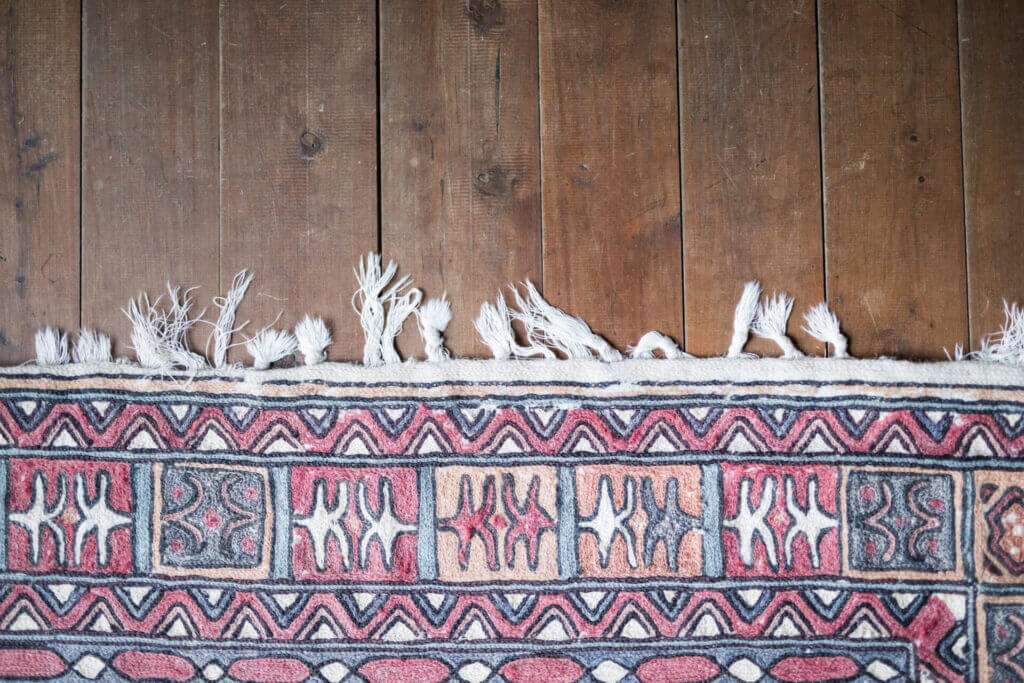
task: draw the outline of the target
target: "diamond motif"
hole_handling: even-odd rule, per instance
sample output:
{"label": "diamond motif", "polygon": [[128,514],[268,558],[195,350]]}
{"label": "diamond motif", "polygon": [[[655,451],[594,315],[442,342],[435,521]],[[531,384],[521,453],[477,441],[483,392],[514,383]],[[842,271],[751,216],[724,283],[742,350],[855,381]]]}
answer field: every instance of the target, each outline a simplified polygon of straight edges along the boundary
{"label": "diamond motif", "polygon": [[320,667],[318,672],[330,683],[338,683],[345,678],[349,671],[348,667],[338,661],[332,661]]}
{"label": "diamond motif", "polygon": [[882,660],[874,660],[867,665],[866,672],[876,679],[882,681],[889,681],[900,673]]}
{"label": "diamond motif", "polygon": [[616,683],[621,680],[630,673],[628,669],[611,660],[604,660],[596,667],[592,669],[591,674],[594,678],[602,683]]}
{"label": "diamond motif", "polygon": [[79,659],[73,667],[79,674],[88,679],[93,680],[99,677],[106,667],[106,663],[101,659],[91,654],[87,654]]}
{"label": "diamond motif", "polygon": [[202,669],[202,673],[205,679],[209,681],[216,681],[220,679],[224,676],[224,669],[215,662],[211,662]]}
{"label": "diamond motif", "polygon": [[763,675],[761,668],[754,662],[746,658],[742,658],[732,663],[728,670],[730,674],[739,679],[748,683],[752,683],[761,679]]}
{"label": "diamond motif", "polygon": [[483,683],[491,673],[492,669],[483,662],[477,661],[465,665],[459,668],[458,672],[460,677],[468,683]]}

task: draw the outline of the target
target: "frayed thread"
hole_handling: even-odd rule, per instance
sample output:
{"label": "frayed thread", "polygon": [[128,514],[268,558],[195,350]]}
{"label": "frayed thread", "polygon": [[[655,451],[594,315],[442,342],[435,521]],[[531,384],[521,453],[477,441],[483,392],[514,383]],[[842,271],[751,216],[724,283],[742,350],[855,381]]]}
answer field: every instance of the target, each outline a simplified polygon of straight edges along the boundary
{"label": "frayed thread", "polygon": [[805,357],[803,353],[798,350],[786,333],[789,318],[791,314],[794,302],[792,297],[784,293],[776,293],[759,304],[751,329],[757,336],[770,340],[780,348],[783,359],[793,359]]}
{"label": "frayed thread", "polygon": [[683,351],[673,339],[657,331],[649,331],[640,338],[635,346],[630,349],[629,356],[634,359],[648,359],[655,358],[655,352],[660,352],[665,359],[693,358],[693,356]]}
{"label": "frayed thread", "polygon": [[401,279],[387,293],[386,321],[381,341],[381,352],[384,364],[396,364],[402,361],[396,347],[396,339],[401,332],[408,317],[417,311],[423,296],[422,291],[416,288],[409,288],[410,280],[406,277]]}
{"label": "frayed thread", "polygon": [[524,326],[528,340],[532,347],[551,349],[573,359],[596,357],[605,362],[612,362],[622,360],[622,354],[601,337],[593,332],[587,323],[581,319],[570,315],[546,301],[533,284],[528,279],[523,285],[525,295],[520,293],[518,288],[512,288],[514,298],[518,311],[511,311],[512,318],[520,320]]}
{"label": "frayed thread", "polygon": [[832,357],[839,359],[849,357],[847,337],[842,333],[839,319],[826,303],[822,302],[813,306],[804,313],[804,323],[803,330],[812,337],[826,344],[831,344],[833,349]]}
{"label": "frayed thread", "polygon": [[440,362],[450,359],[450,354],[444,345],[444,332],[452,318],[451,306],[445,294],[441,297],[430,299],[423,303],[417,311],[417,318],[419,330],[424,343],[424,348],[426,359],[431,362]]}
{"label": "frayed thread", "polygon": [[401,330],[407,317],[415,311],[422,297],[422,292],[417,289],[409,289],[410,279],[404,276],[392,284],[398,267],[392,260],[382,269],[381,255],[372,252],[360,260],[356,272],[358,287],[352,298],[353,307],[359,315],[364,337],[363,363],[369,367],[402,361],[393,343]]}
{"label": "frayed thread", "polygon": [[515,332],[512,326],[512,315],[503,296],[500,292],[494,303],[486,302],[482,304],[474,325],[481,339],[490,350],[493,358],[497,360],[506,360],[512,358],[528,358],[540,355],[554,358],[554,353],[545,348],[532,346],[528,347],[520,345],[516,340]]}
{"label": "frayed thread", "polygon": [[255,275],[246,270],[242,270],[234,276],[230,290],[225,297],[218,297],[213,300],[214,306],[220,311],[212,333],[213,347],[212,365],[217,368],[223,368],[226,364],[228,351],[231,346],[232,335],[240,331],[247,325],[248,321],[235,328],[236,313]]}
{"label": "frayed thread", "polygon": [[70,362],[68,335],[56,327],[45,327],[36,332],[34,340],[36,355],[36,364],[40,366],[55,366],[64,365]]}
{"label": "frayed thread", "polygon": [[316,365],[326,360],[326,350],[332,341],[331,333],[326,324],[321,318],[306,315],[296,326],[294,332],[297,343],[298,351],[302,354],[305,365],[310,366]]}
{"label": "frayed thread", "polygon": [[273,363],[295,353],[298,349],[298,345],[295,335],[288,331],[271,328],[265,328],[245,342],[245,347],[253,359],[253,369],[260,370],[268,369]]}
{"label": "frayed thread", "polygon": [[75,363],[93,364],[113,362],[112,351],[112,342],[109,336],[89,328],[83,328],[79,332],[72,351],[72,358]]}
{"label": "frayed thread", "polygon": [[733,331],[726,357],[733,358],[744,356],[743,349],[748,340],[751,329],[758,312],[759,301],[761,294],[761,284],[756,281],[750,281],[745,284],[739,301],[734,312]]}
{"label": "frayed thread", "polygon": [[191,317],[191,288],[181,292],[181,288],[168,286],[168,306],[166,310],[160,308],[161,297],[151,303],[147,295],[143,294],[129,302],[128,310],[123,310],[132,324],[131,344],[141,367],[161,370],[180,368],[191,371],[199,370],[207,366],[206,358],[188,349],[187,335],[204,313]]}
{"label": "frayed thread", "polygon": [[981,341],[979,349],[969,354],[971,358],[984,361],[1020,366],[1024,365],[1024,310],[1015,303],[1004,302],[1004,322],[1000,330],[984,337]]}

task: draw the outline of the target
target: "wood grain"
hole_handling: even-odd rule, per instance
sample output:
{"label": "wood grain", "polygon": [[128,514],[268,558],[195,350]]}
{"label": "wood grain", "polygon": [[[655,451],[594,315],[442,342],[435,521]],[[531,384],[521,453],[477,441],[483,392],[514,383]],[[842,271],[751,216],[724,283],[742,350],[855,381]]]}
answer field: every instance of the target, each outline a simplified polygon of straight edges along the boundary
{"label": "wood grain", "polygon": [[235,272],[247,267],[256,277],[238,320],[250,319],[249,333],[276,321],[279,327],[290,326],[307,313],[323,316],[334,331],[335,342],[330,349],[331,358],[361,358],[360,326],[349,302],[356,286],[353,269],[359,255],[377,249],[376,22],[374,3],[369,0],[342,3],[320,0],[300,2],[225,0],[222,7],[223,73],[223,163],[221,287],[227,287]]}
{"label": "wood grain", "polygon": [[943,349],[967,340],[966,278],[957,64],[956,13],[952,0],[905,0],[875,3],[820,1],[824,184],[827,288],[829,298],[851,336],[851,352],[856,355],[890,354],[913,357],[944,357]]}
{"label": "wood grain", "polygon": [[[687,350],[698,355],[723,355],[729,343],[734,307],[745,281],[758,278],[767,292],[775,288],[789,292],[796,300],[789,332],[803,350],[821,352],[821,345],[800,331],[803,310],[824,299],[819,148],[818,85],[815,9],[813,0],[767,3],[738,0],[696,0],[679,4],[681,128],[683,170],[685,307]],[[752,339],[746,348],[759,354],[779,355],[779,350],[768,341]]]}
{"label": "wood grain", "polygon": [[[480,304],[510,282],[529,278],[541,282],[541,246],[537,69],[537,0],[396,0],[381,4],[381,82],[382,248],[387,257],[396,259],[428,296],[450,295],[454,316],[446,335],[449,349],[458,356],[486,356],[487,349],[478,339],[472,324]],[[408,355],[422,356],[422,343],[408,324],[399,346]]]}
{"label": "wood grain", "polygon": [[587,319],[595,329],[621,348],[634,343],[642,333],[655,327],[682,340],[682,308],[675,7],[670,0],[620,2],[540,0],[539,10],[544,246],[544,293],[553,303]]}
{"label": "wood grain", "polygon": [[959,9],[960,55],[970,316],[972,345],[976,347],[984,335],[998,329],[1003,322],[1002,299],[1024,303],[1024,169],[1024,16],[1020,2],[1013,0],[961,0]]}
{"label": "wood grain", "polygon": [[218,9],[216,0],[118,2],[114,0],[87,0],[84,5],[83,126],[83,324],[113,334],[117,351],[129,354],[130,327],[121,309],[141,290],[158,296],[168,283],[199,287],[195,294],[198,300],[209,300],[218,290]]}
{"label": "wood grain", "polygon": [[0,189],[0,363],[18,363],[34,357],[32,338],[37,327],[54,324],[70,330],[78,326],[79,318],[80,40],[80,9],[78,3],[61,0],[0,0]]}

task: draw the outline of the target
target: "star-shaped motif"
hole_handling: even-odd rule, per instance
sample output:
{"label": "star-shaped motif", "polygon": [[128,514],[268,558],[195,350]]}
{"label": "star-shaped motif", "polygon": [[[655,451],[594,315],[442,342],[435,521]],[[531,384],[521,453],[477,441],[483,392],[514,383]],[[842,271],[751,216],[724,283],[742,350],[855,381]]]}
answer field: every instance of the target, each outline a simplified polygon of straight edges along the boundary
{"label": "star-shaped motif", "polygon": [[42,471],[36,471],[33,481],[33,498],[29,507],[24,512],[13,512],[9,514],[10,522],[18,524],[28,532],[30,539],[31,561],[34,565],[39,563],[43,528],[47,528],[51,531],[56,547],[57,561],[63,565],[65,561],[65,532],[55,521],[64,510],[67,492],[65,476],[60,476],[58,480],[59,491],[57,501],[53,507],[46,508],[46,487]]}
{"label": "star-shaped motif", "polygon": [[357,486],[357,494],[359,513],[365,526],[360,542],[360,563],[363,568],[367,567],[369,559],[369,549],[372,541],[376,538],[380,545],[382,558],[385,569],[391,569],[395,540],[400,534],[416,532],[416,525],[403,522],[395,515],[392,500],[392,484],[389,479],[381,478],[378,487],[379,515],[373,515],[369,504],[365,482],[361,480]]}
{"label": "star-shaped motif", "polygon": [[595,534],[597,539],[600,565],[605,569],[609,565],[612,545],[617,535],[621,535],[626,545],[627,557],[630,566],[636,568],[638,564],[635,550],[636,540],[633,530],[627,523],[634,513],[636,505],[635,494],[635,483],[632,477],[625,477],[625,499],[622,508],[616,510],[611,490],[611,478],[605,474],[600,478],[598,500],[592,515],[582,520],[578,525],[582,531]]}
{"label": "star-shaped motif", "polygon": [[131,517],[112,509],[108,503],[108,489],[110,482],[109,472],[101,471],[96,474],[96,498],[91,503],[86,496],[85,476],[81,474],[76,475],[76,502],[81,518],[75,532],[74,545],[74,562],[80,565],[82,561],[82,550],[86,537],[95,531],[98,565],[105,566],[108,561],[108,536],[112,530],[131,524]]}
{"label": "star-shaped motif", "polygon": [[757,509],[751,510],[750,492],[752,481],[745,477],[741,482],[739,500],[739,509],[736,516],[723,521],[723,526],[732,529],[738,534],[740,546],[739,550],[740,558],[744,565],[751,567],[754,563],[754,539],[759,536],[764,545],[769,565],[774,569],[778,566],[774,535],[766,520],[768,514],[774,505],[775,483],[774,478],[765,478],[762,492]]}
{"label": "star-shaped motif", "polygon": [[807,506],[806,510],[799,507],[794,496],[794,480],[788,476],[785,481],[786,491],[786,508],[793,521],[787,533],[784,544],[787,566],[793,566],[792,546],[795,539],[798,535],[802,535],[806,538],[810,553],[811,564],[815,569],[820,566],[819,544],[822,536],[832,529],[838,527],[838,520],[823,513],[818,506],[817,491],[817,479],[812,477],[808,480],[807,489]]}
{"label": "star-shaped motif", "polygon": [[344,517],[348,508],[348,491],[347,482],[341,481],[337,482],[337,491],[334,508],[328,508],[326,502],[326,482],[322,479],[318,479],[315,486],[313,507],[307,517],[295,519],[295,525],[304,527],[308,532],[313,543],[315,563],[319,572],[326,569],[327,544],[331,535],[337,540],[343,568],[347,570],[350,566],[350,541],[344,526]]}

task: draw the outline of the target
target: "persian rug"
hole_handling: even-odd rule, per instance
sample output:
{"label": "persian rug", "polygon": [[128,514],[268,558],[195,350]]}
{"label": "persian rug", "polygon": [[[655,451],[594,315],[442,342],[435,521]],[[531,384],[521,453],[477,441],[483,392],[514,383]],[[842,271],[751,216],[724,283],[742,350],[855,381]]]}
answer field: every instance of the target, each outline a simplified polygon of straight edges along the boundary
{"label": "persian rug", "polygon": [[222,369],[157,375],[126,365],[11,368],[0,372],[0,674],[18,680],[448,681],[906,681],[1023,680],[1024,667],[1024,369],[985,363],[736,358],[697,360],[456,361],[369,367],[330,364],[280,370]]}

